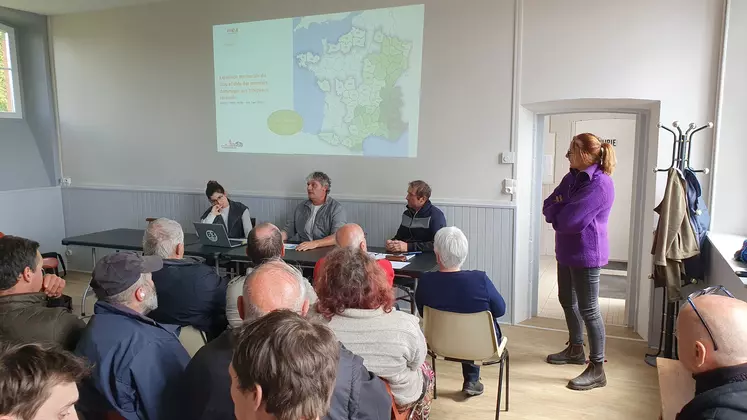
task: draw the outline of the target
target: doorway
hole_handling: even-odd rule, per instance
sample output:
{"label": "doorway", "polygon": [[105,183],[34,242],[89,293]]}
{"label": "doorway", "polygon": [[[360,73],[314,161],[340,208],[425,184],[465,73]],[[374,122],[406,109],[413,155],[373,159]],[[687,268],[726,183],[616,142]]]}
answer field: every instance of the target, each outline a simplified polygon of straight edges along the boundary
{"label": "doorway", "polygon": [[[608,265],[601,269],[599,303],[605,325],[627,326],[627,304],[630,291],[630,278],[628,270],[628,259],[630,248],[630,226],[633,209],[632,203],[634,176],[637,115],[628,113],[597,113],[557,114],[544,116],[542,167],[542,198],[549,196],[568,172],[568,162],[565,155],[572,138],[578,134],[588,132],[595,134],[604,142],[611,144],[616,153],[617,166],[612,176],[615,187],[615,200],[611,211],[609,227],[610,256]],[[538,265],[537,317],[564,320],[564,314],[557,297],[557,278],[555,254],[554,231],[549,223],[541,223]]]}

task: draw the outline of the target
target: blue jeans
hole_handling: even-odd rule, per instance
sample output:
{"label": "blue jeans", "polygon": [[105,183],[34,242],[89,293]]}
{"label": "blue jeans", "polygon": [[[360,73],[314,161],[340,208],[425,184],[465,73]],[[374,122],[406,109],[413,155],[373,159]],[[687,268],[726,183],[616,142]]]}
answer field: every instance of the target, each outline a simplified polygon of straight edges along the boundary
{"label": "blue jeans", "polygon": [[[478,382],[480,378],[480,367],[474,364],[468,363],[463,363],[462,366],[463,375],[463,379],[465,383],[471,383]],[[501,341],[502,333],[496,318],[495,324],[499,342]]]}
{"label": "blue jeans", "polygon": [[463,363],[462,366],[463,375],[464,383],[471,383],[478,382],[480,378],[480,367],[473,364]]}
{"label": "blue jeans", "polygon": [[605,328],[598,301],[600,274],[601,270],[599,267],[593,268],[581,268],[565,266],[558,263],[557,267],[558,289],[558,296],[560,303],[563,308],[569,333],[569,342],[576,345],[583,344],[583,334],[582,319],[586,327],[589,338],[589,345],[590,349],[589,358],[592,362],[603,362],[605,347]]}

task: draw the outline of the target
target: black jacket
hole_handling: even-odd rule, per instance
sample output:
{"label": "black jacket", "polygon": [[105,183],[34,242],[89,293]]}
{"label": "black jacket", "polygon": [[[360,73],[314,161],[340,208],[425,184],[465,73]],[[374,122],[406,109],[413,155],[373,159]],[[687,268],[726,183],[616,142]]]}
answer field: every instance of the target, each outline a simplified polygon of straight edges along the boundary
{"label": "black jacket", "polygon": [[409,207],[403,212],[401,224],[396,234],[393,239],[403,241],[408,244],[408,251],[433,251],[433,243],[436,232],[447,225],[445,216],[441,210],[433,205],[428,200],[421,209],[416,212]]}
{"label": "black jacket", "polygon": [[164,267],[152,274],[158,298],[158,308],[147,315],[152,319],[163,324],[170,324],[182,326],[191,326],[206,333],[209,339],[215,338],[227,328],[227,322],[225,312],[227,281],[219,276],[213,268],[194,258],[186,257],[180,260],[164,260]]}
{"label": "black jacket", "polygon": [[[233,201],[229,199],[229,208],[228,223],[224,223],[222,215],[219,215],[214,219],[213,224],[224,224],[227,228],[228,238],[246,238],[246,236],[242,216],[248,208],[242,203],[237,201]],[[208,216],[212,210],[212,206],[204,212],[200,218],[201,221]],[[252,225],[248,228],[251,229]]]}
{"label": "black jacket", "polygon": [[742,420],[747,419],[747,364],[724,368],[696,375],[696,395],[681,411],[677,416],[676,420]]}
{"label": "black jacket", "polygon": [[[183,385],[181,398],[183,411],[181,420],[234,420],[234,406],[230,393],[231,380],[228,371],[233,349],[233,333],[227,330],[219,337],[201,348],[192,359],[187,367],[182,381]],[[363,359],[341,347],[336,383],[329,413],[321,420],[390,420],[392,400],[382,380],[367,371],[363,364]]]}

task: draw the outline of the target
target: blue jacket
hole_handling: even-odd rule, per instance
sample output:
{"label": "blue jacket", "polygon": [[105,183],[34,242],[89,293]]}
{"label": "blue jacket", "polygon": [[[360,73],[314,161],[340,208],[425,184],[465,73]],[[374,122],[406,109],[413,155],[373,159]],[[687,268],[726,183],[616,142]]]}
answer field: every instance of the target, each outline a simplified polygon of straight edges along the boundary
{"label": "blue jacket", "polygon": [[190,357],[175,334],[176,326],[162,325],[127,308],[99,301],[95,304],[94,313],[77,346],[75,353],[89,360],[93,366],[92,374],[79,385],[80,398],[77,407],[87,418],[100,418],[106,413],[114,410],[127,420],[166,420],[178,418],[178,387]]}
{"label": "blue jacket", "polygon": [[[689,218],[700,248],[702,252],[706,236],[710,226],[710,215],[707,207],[702,197],[701,187],[696,175],[693,171],[686,169],[683,173],[687,188],[687,203]],[[706,265],[706,261],[703,257],[703,252],[693,257],[688,258],[683,261],[685,272],[689,277],[701,280],[705,279]]]}
{"label": "blue jacket", "polygon": [[[427,272],[422,274],[419,280],[415,298],[418,310],[422,316],[424,306],[428,306],[434,309],[450,312],[461,313],[474,313],[489,310],[495,319],[504,315],[506,311],[505,301],[485,272],[472,270],[453,272]],[[497,322],[496,327],[499,339],[501,334]]]}
{"label": "blue jacket", "polygon": [[408,243],[408,251],[433,251],[433,243],[436,232],[446,226],[446,219],[442,211],[438,208],[432,205],[428,200],[420,210],[414,211],[407,207],[402,216],[402,222],[393,239],[403,241]]}
{"label": "blue jacket", "polygon": [[163,324],[172,324],[182,326],[191,326],[206,333],[210,340],[222,333],[228,327],[225,313],[227,280],[220,277],[213,268],[196,259],[188,257],[180,260],[164,260],[164,267],[152,274],[158,297],[158,308],[148,315],[152,319]]}
{"label": "blue jacket", "polygon": [[[234,338],[232,331],[226,331],[219,337],[201,348],[190,362],[185,372],[180,399],[183,403],[181,420],[235,420],[234,411],[234,404],[231,398],[231,381],[228,371],[233,352]],[[392,400],[383,381],[368,371],[363,364],[363,359],[347,350],[341,345],[336,382],[328,414],[321,420],[389,420],[391,416],[391,408]]]}

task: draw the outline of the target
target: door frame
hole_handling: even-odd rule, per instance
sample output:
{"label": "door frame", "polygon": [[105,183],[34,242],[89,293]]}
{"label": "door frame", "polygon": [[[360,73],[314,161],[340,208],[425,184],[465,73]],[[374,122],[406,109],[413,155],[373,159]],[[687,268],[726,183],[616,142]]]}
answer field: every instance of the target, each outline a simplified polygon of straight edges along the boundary
{"label": "door frame", "polygon": [[[643,249],[650,249],[653,238],[646,226],[653,231],[656,184],[656,177],[652,170],[656,165],[659,145],[658,123],[660,114],[660,102],[651,100],[625,99],[572,99],[520,105],[519,112],[532,118],[518,118],[514,133],[517,143],[528,142],[532,146],[525,149],[517,147],[517,173],[525,173],[522,169],[531,171],[531,197],[527,200],[516,199],[517,213],[529,212],[529,235],[516,235],[515,261],[523,264],[515,266],[514,282],[528,279],[530,288],[514,287],[522,292],[514,295],[515,321],[519,323],[538,313],[539,237],[541,231],[542,179],[542,156],[544,152],[544,117],[549,115],[575,113],[615,113],[636,115],[636,134],[633,178],[634,190],[632,201],[631,227],[636,227],[630,231],[628,261],[629,289],[626,314],[626,323],[645,339],[650,339],[653,306],[652,301],[653,284],[647,281],[651,265],[651,254]],[[525,264],[527,258],[520,256],[524,253],[530,253],[529,264]],[[530,123],[533,127],[521,127]]]}

